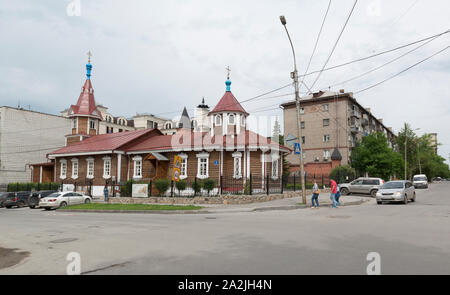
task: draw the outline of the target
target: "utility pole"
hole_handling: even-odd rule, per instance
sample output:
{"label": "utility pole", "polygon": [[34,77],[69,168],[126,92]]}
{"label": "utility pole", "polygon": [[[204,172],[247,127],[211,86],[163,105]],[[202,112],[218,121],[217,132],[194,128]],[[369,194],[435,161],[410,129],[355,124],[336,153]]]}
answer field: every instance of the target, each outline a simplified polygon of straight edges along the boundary
{"label": "utility pole", "polygon": [[404,180],[407,180],[407,139],[406,128],[405,131],[405,136],[404,153]]}
{"label": "utility pole", "polygon": [[298,128],[297,135],[297,139],[300,145],[300,160],[301,174],[302,196],[302,202],[306,205],[306,196],[305,173],[304,169],[303,148],[302,137],[301,124],[300,103],[299,88],[298,73],[296,65],[296,60],[295,51],[288,31],[286,25],[286,20],[284,16],[280,16],[280,20],[285,29],[292,49],[294,61],[294,70],[291,74],[291,78],[294,80],[295,94],[296,104],[297,130]]}

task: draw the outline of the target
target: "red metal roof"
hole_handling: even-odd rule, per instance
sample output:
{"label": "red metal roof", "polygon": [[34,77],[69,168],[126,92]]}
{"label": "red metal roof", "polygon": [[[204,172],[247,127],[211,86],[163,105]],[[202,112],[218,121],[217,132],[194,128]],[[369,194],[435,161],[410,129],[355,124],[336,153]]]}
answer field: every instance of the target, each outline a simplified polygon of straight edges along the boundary
{"label": "red metal roof", "polygon": [[62,148],[48,154],[52,155],[61,154],[84,153],[104,151],[113,151],[118,149],[133,141],[138,139],[143,136],[155,131],[155,135],[161,134],[159,130],[155,129],[144,129],[142,130],[132,131],[116,133],[109,134],[105,134],[93,136],[82,141]]}
{"label": "red metal roof", "polygon": [[231,91],[226,91],[224,95],[220,100],[213,110],[209,113],[215,113],[228,111],[235,112],[240,112],[245,114],[248,115],[248,114],[234,96]]}
{"label": "red metal roof", "polygon": [[70,109],[71,109],[73,113],[68,112],[70,116],[75,115],[82,115],[93,116],[102,119],[102,115],[97,109],[94,96],[92,85],[90,79],[87,79],[82,89],[82,91],[79,97],[76,105],[71,105]]}

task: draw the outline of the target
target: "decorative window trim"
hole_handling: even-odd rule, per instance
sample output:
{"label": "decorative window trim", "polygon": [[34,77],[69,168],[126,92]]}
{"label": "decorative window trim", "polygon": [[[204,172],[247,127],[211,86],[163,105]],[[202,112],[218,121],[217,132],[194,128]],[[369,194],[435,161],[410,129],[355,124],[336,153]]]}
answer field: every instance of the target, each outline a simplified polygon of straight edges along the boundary
{"label": "decorative window trim", "polygon": [[330,142],[331,138],[332,137],[328,134],[324,134],[323,137],[323,142]]}
{"label": "decorative window trim", "polygon": [[[233,160],[233,178],[237,179],[241,179],[242,177],[242,153],[240,152],[236,152],[232,154]],[[237,165],[238,167],[235,166]]]}
{"label": "decorative window trim", "polygon": [[278,179],[279,175],[279,158],[275,158],[277,159],[272,159],[271,176],[271,178],[275,180]]}
{"label": "decorative window trim", "polygon": [[[107,156],[105,157],[103,157],[104,164],[103,169],[103,177],[104,179],[108,179],[111,178],[111,174],[112,166],[111,157]],[[109,166],[109,174],[105,173],[107,172],[106,166],[108,162]]]}
{"label": "decorative window trim", "polygon": [[[185,179],[187,178],[188,160],[187,162],[188,156],[188,155],[184,153],[182,153],[178,155],[181,159],[180,175],[180,179]],[[184,172],[183,169],[183,164],[184,166]]]}
{"label": "decorative window trim", "polygon": [[[206,152],[201,152],[203,153],[199,153],[196,155],[198,159],[197,174],[197,178],[202,179],[210,178],[209,177],[209,158],[210,154]],[[203,160],[206,159],[206,173],[205,175],[201,175],[201,168],[202,160]]]}
{"label": "decorative window trim", "polygon": [[[221,126],[222,124],[222,119],[220,115],[219,114],[215,116],[214,119],[215,126]],[[218,122],[217,119],[219,119],[219,123],[216,122]]]}
{"label": "decorative window trim", "polygon": [[[61,159],[60,162],[60,179],[66,179],[67,177],[67,160],[63,159]],[[63,168],[64,166],[64,170]]]}
{"label": "decorative window trim", "polygon": [[[236,115],[234,114],[229,114],[228,117],[228,125],[236,125]],[[231,117],[233,120],[233,122],[231,122]]]}
{"label": "decorative window trim", "polygon": [[[143,166],[142,157],[140,156],[136,156],[132,158],[134,162],[133,169],[133,177],[134,179],[138,179],[142,178],[143,170],[142,164]],[[139,162],[140,164],[140,175],[139,175],[135,172],[138,172],[136,168],[137,168],[137,163]]]}
{"label": "decorative window trim", "polygon": [[[94,158],[90,157],[86,159],[87,164],[86,169],[87,169],[86,174],[86,178],[93,179],[95,174],[95,163]],[[92,164],[92,175],[89,174],[89,166],[91,162]]]}
{"label": "decorative window trim", "polygon": [[[72,160],[71,158],[72,168],[72,179],[78,179],[79,171],[79,163],[77,158],[73,158]],[[75,170],[75,163],[77,167],[76,168]],[[76,170],[76,175],[75,173]]]}
{"label": "decorative window trim", "polygon": [[240,121],[241,119],[241,126],[243,126],[244,127],[246,123],[246,119],[244,115],[241,115],[240,119],[241,117]]}

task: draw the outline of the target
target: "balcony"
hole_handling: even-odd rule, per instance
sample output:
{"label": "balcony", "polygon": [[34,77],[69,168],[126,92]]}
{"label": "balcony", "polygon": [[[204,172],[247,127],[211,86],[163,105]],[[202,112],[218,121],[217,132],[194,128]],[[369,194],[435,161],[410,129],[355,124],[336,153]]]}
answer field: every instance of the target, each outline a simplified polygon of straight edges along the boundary
{"label": "balcony", "polygon": [[351,110],[350,112],[350,116],[353,117],[361,118],[360,117],[361,115],[360,114],[357,110]]}
{"label": "balcony", "polygon": [[350,132],[353,133],[358,133],[360,130],[359,126],[353,125],[351,125],[350,128]]}
{"label": "balcony", "polygon": [[363,114],[362,117],[362,118],[361,122],[363,126],[367,126],[369,124],[369,120],[367,114]]}

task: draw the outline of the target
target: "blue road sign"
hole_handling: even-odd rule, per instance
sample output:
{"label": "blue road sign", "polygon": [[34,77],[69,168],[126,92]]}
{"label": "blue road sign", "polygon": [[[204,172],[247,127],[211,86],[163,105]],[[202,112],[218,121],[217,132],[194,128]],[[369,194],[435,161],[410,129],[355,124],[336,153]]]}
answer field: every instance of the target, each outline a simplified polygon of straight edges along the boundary
{"label": "blue road sign", "polygon": [[294,145],[294,150],[295,154],[300,154],[300,143],[296,142]]}
{"label": "blue road sign", "polygon": [[214,163],[215,166],[219,165],[219,161],[217,160],[215,160]]}

